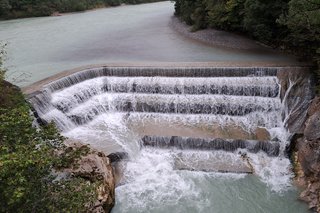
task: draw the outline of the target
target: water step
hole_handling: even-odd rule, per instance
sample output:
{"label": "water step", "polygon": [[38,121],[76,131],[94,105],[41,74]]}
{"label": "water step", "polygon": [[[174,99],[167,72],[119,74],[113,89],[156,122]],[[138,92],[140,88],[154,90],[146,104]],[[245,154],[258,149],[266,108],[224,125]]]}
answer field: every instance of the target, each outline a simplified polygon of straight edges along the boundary
{"label": "water step", "polygon": [[196,152],[184,151],[176,155],[174,162],[174,168],[178,170],[200,171],[209,172],[232,173],[238,173],[251,174],[254,172],[252,167],[249,163],[249,159],[246,156],[236,155],[232,153],[228,153],[220,151],[215,151],[211,153],[198,151]]}
{"label": "water step", "polygon": [[120,113],[123,120],[131,130],[141,135],[153,135],[170,136],[174,135],[177,136],[199,138],[220,138],[231,139],[256,140],[271,140],[270,135],[267,129],[276,127],[281,117],[278,116],[276,112],[266,114],[262,113],[254,113],[245,117],[239,116],[209,115],[174,114],[138,113],[129,113],[131,114]]}
{"label": "water step", "polygon": [[142,139],[142,146],[148,146],[160,148],[174,148],[184,150],[222,150],[226,151],[233,152],[238,149],[245,149],[252,153],[256,153],[260,151],[264,151],[266,153],[270,156],[278,156],[279,154],[280,145],[278,142],[266,141],[244,140],[219,139],[210,139],[190,138],[174,136],[170,137],[156,136],[144,136]]}
{"label": "water step", "polygon": [[51,102],[61,108],[66,108],[63,106],[69,106],[80,104],[86,101],[92,97],[106,92],[133,93],[173,94],[214,94],[240,96],[252,96],[273,97],[277,97],[279,92],[279,87],[276,77],[249,77],[207,78],[178,78],[156,77],[100,77],[100,78],[88,80],[57,92],[53,93]]}
{"label": "water step", "polygon": [[190,114],[210,114],[221,115],[242,116],[254,112],[265,112],[278,111],[281,107],[280,99],[272,98],[239,96],[204,95],[171,95],[149,94],[138,94],[116,93],[112,94],[105,94],[97,96],[82,104],[68,112],[68,108],[58,109],[62,111],[76,123],[79,124],[83,124],[91,120],[97,116],[108,111],[123,112],[134,112],[157,113],[167,113]]}
{"label": "water step", "polygon": [[102,68],[98,68],[85,70],[60,79],[56,81],[51,83],[47,86],[50,90],[52,92],[66,88],[84,81],[86,80],[104,76],[134,77],[140,76],[141,77],[152,77],[156,76],[171,77],[235,77],[258,76],[276,76],[279,68],[266,67],[262,68],[242,67],[241,68],[229,67],[224,68],[222,67],[203,67],[199,68],[191,67],[170,67],[166,68],[148,67],[104,67]]}
{"label": "water step", "polygon": [[132,77],[128,78],[118,77],[108,77],[104,79],[104,91],[117,92],[144,93],[167,94],[216,94],[233,95],[254,96],[277,97],[279,90],[276,77],[227,77],[205,78],[193,78],[179,77],[181,78],[173,77],[170,78],[166,77]]}

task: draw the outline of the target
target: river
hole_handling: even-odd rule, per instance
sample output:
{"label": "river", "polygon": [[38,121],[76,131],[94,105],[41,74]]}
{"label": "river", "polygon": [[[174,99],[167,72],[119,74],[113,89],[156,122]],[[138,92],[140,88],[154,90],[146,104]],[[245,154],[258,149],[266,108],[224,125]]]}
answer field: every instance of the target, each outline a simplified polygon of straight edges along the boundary
{"label": "river", "polygon": [[183,62],[236,61],[248,62],[255,61],[267,62],[274,61],[287,61],[291,59],[281,55],[276,56],[268,52],[253,52],[210,47],[183,37],[170,28],[169,24],[174,11],[173,3],[167,2],[101,9],[93,11],[71,14],[55,17],[30,18],[5,21],[0,21],[0,40],[7,43],[8,60],[6,64],[9,69],[8,77],[18,85],[25,86],[62,71],[85,65],[113,62]]}
{"label": "river", "polygon": [[[170,21],[174,11],[173,5],[170,1],[157,3],[101,9],[81,13],[67,14],[57,17],[30,18],[5,21],[0,21],[0,40],[7,43],[8,59],[5,64],[9,68],[8,79],[20,86],[25,86],[63,71],[84,65],[120,62],[215,62],[219,61],[236,62],[287,62],[293,59],[286,56],[263,51],[257,52],[227,49],[210,46],[185,38],[170,28]],[[297,200],[299,191],[291,182],[292,173],[286,170],[291,168],[289,161],[286,157],[271,158],[263,154],[248,154],[253,162],[260,162],[255,166],[257,175],[208,173],[176,170],[173,165],[174,157],[177,157],[177,153],[148,148],[142,150],[127,163],[124,175],[126,182],[116,188],[116,205],[112,213],[135,212],[189,212],[212,212],[216,213],[233,212],[245,213],[268,212],[295,213],[307,212],[307,205]],[[123,120],[129,121],[133,118],[133,126],[142,121],[133,114],[128,118],[128,114],[105,113],[87,125],[79,126],[63,133],[66,136],[83,139],[105,148],[105,138],[118,139],[130,146],[135,147],[136,141],[129,124],[122,124]],[[210,161],[212,153],[201,151],[191,155],[194,159],[198,157]],[[69,95],[59,91],[55,94],[57,99]],[[81,86],[69,89],[76,93],[81,90]],[[183,125],[191,124],[189,117]],[[225,153],[220,156],[231,157]],[[218,151],[213,155],[221,155]],[[175,119],[170,115],[168,119]]]}

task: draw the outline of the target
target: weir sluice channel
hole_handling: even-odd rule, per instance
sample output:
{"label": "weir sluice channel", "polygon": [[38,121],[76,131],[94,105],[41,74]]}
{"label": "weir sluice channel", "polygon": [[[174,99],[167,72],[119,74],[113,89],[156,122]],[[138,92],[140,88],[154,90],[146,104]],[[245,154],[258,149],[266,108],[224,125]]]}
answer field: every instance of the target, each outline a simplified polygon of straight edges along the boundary
{"label": "weir sluice channel", "polygon": [[[88,144],[107,153],[123,151],[128,152],[131,160],[135,161],[141,153],[147,158],[151,156],[165,156],[173,170],[185,170],[242,174],[253,173],[276,190],[281,190],[291,177],[290,163],[286,153],[290,147],[290,138],[298,132],[304,121],[309,103],[312,98],[310,76],[307,68],[297,67],[219,67],[191,65],[185,66],[177,64],[176,66],[138,66],[118,67],[106,66],[87,69],[43,82],[35,89],[26,89],[30,101],[40,121],[47,122],[53,121],[65,136]],[[131,179],[130,175],[124,175],[126,179],[123,184]],[[143,150],[149,150],[147,154]]]}

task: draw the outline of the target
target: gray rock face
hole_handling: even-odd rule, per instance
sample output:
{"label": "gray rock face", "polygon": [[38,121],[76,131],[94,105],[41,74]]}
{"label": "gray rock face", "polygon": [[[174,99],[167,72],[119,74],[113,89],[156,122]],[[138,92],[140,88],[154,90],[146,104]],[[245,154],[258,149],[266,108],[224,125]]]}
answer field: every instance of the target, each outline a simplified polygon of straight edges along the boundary
{"label": "gray rock face", "polygon": [[320,140],[309,141],[305,139],[306,140],[300,140],[299,144],[298,155],[299,160],[305,175],[309,177],[313,176],[320,177]]}
{"label": "gray rock face", "polygon": [[319,183],[315,183],[313,184],[309,184],[307,188],[300,194],[300,199],[308,203],[309,205],[309,209],[316,209],[318,213],[319,211],[318,203],[319,201],[319,197],[320,185]]}
{"label": "gray rock face", "polygon": [[281,92],[280,96],[282,100],[284,105],[283,118],[285,120],[285,124],[289,131],[294,134],[299,133],[303,133],[304,124],[307,118],[307,113],[311,102],[314,97],[314,93],[312,87],[312,78],[310,73],[309,68],[297,67],[288,67],[280,70],[277,75],[281,86]]}
{"label": "gray rock face", "polygon": [[315,140],[320,138],[320,111],[318,111],[312,115],[308,120],[306,123],[306,128],[305,126],[304,134],[307,140]]}
{"label": "gray rock face", "polygon": [[297,144],[298,162],[301,166],[304,182],[306,183],[305,190],[300,194],[300,199],[308,203],[309,204],[309,208],[315,210],[316,212],[320,212],[320,106],[320,98],[316,96],[313,100],[307,111],[306,111],[308,116],[304,126],[303,136],[297,140]]}
{"label": "gray rock face", "polygon": [[[113,207],[115,203],[115,180],[112,166],[110,161],[108,157],[103,153],[90,149],[90,152],[86,156],[82,156],[81,159],[76,162],[76,166],[69,168],[63,170],[62,172],[69,174],[69,176],[74,177],[80,177],[90,181],[92,183],[101,183],[96,189],[98,195],[98,199],[96,201],[93,206],[89,206],[90,212],[100,213],[106,212],[110,212]],[[70,147],[77,147],[82,146],[81,144],[67,141],[67,145]]]}

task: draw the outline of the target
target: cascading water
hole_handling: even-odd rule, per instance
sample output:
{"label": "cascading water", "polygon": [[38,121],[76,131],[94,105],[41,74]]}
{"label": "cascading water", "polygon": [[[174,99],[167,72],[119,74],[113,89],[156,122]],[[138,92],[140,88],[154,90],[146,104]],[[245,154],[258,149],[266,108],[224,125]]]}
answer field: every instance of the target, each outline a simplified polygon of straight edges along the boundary
{"label": "cascading water", "polygon": [[[206,182],[210,179],[225,179],[229,184],[247,178],[246,173],[254,173],[273,191],[282,191],[290,187],[290,162],[283,154],[289,138],[289,134],[284,127],[282,112],[284,107],[280,95],[280,86],[277,74],[280,68],[149,68],[145,67],[113,68],[103,68],[87,70],[63,78],[48,85],[39,93],[31,95],[29,100],[41,119],[47,122],[54,121],[65,136],[79,140],[107,153],[124,150],[132,157],[125,165],[122,185],[117,188],[117,203],[130,203],[130,205],[117,205],[114,212],[208,212],[212,204],[199,185],[198,180]],[[193,204],[187,204],[182,208],[178,209],[179,204],[184,205],[189,200],[194,200]],[[181,171],[187,169],[196,172]],[[259,180],[253,179],[254,184]],[[228,172],[223,174],[218,172]]]}

